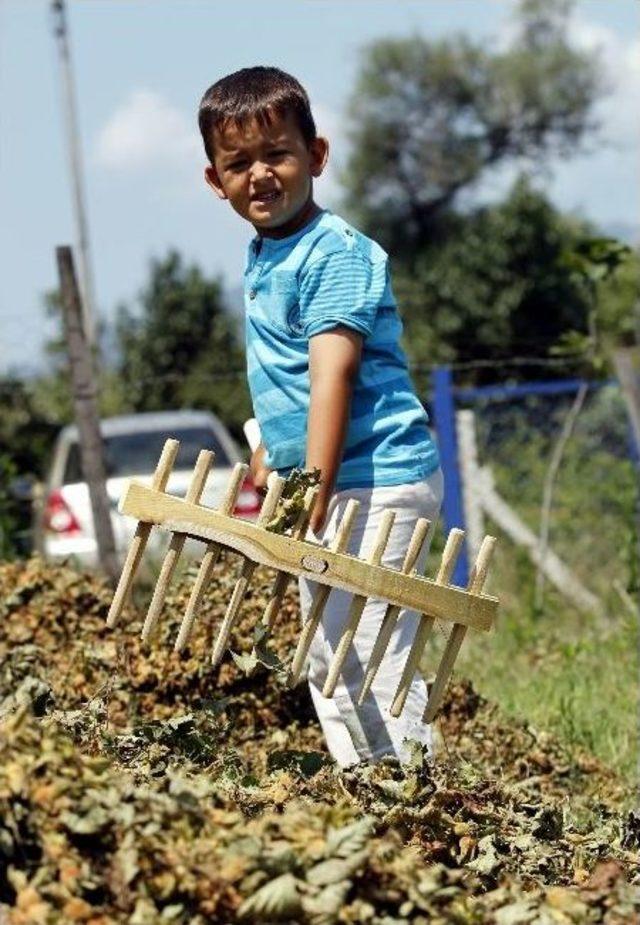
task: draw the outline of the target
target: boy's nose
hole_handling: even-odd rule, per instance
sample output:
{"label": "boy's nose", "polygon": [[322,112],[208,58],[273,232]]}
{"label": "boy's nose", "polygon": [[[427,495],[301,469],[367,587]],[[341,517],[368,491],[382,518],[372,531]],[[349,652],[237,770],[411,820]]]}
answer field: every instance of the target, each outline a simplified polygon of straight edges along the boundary
{"label": "boy's nose", "polygon": [[261,162],[255,162],[252,166],[251,173],[252,179],[257,180],[261,180],[272,176],[272,172],[269,165]]}

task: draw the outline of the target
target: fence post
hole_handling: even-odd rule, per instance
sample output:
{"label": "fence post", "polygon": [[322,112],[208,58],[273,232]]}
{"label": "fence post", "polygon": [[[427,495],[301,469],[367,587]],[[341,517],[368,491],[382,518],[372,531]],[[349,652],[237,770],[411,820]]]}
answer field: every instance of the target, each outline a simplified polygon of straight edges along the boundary
{"label": "fence post", "polygon": [[480,472],[477,450],[475,412],[467,407],[456,412],[456,434],[458,445],[458,461],[461,480],[461,491],[464,517],[466,525],[466,553],[468,558],[475,562],[479,554],[485,534],[483,505],[477,489]]}
{"label": "fence post", "polygon": [[[447,534],[453,527],[465,528],[464,514],[457,445],[455,407],[451,367],[440,366],[435,368],[432,375],[433,391],[433,410],[445,487],[443,506],[443,518]],[[452,579],[452,583],[461,587],[466,587],[469,573],[467,545],[465,541],[459,555]]]}
{"label": "fence post", "polygon": [[56,247],[56,253],[63,313],[64,330],[69,359],[75,418],[77,422],[83,474],[88,486],[100,564],[110,579],[115,580],[120,572],[116,553],[106,483],[94,366],[90,347],[82,325],[81,300],[76,278],[71,248],[67,246]]}
{"label": "fence post", "polygon": [[631,434],[630,442],[632,459],[637,463],[640,456],[640,350],[631,348],[614,350],[613,357],[615,370],[627,411]]}

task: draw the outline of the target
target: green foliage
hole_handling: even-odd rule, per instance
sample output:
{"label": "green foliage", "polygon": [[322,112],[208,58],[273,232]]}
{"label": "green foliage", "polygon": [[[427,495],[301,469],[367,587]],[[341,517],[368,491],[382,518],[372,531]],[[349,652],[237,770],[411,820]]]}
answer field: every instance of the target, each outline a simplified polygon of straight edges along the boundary
{"label": "green foliage", "polygon": [[618,346],[631,346],[640,341],[640,254],[637,250],[630,253],[626,259],[611,276],[597,285],[597,321],[599,333],[606,345],[614,343]]}
{"label": "green foliage", "polygon": [[462,651],[457,670],[470,676],[482,694],[496,700],[510,715],[526,719],[535,727],[549,729],[574,746],[586,748],[633,781],[637,772],[636,682],[639,666],[637,621],[620,605],[613,602],[607,623],[576,613],[557,592],[548,593],[543,614],[535,609],[531,595],[523,592],[534,585],[534,567],[498,530],[499,552],[493,582],[501,597],[501,616],[497,632],[490,637],[478,636]]}
{"label": "green foliage", "polygon": [[21,522],[20,512],[10,490],[11,481],[17,477],[18,471],[13,459],[7,453],[1,453],[0,458],[0,560],[14,559],[19,553],[19,544],[17,540],[17,535],[24,526]]}
{"label": "green foliage", "polygon": [[120,354],[118,374],[130,410],[143,411],[191,406],[214,411],[238,433],[240,422],[248,416],[249,406],[244,381],[242,353],[232,321],[224,310],[220,280],[206,278],[196,265],[187,266],[178,251],[170,251],[164,259],[152,261],[148,283],[139,296],[137,313],[121,305],[115,330]]}
{"label": "green foliage", "polygon": [[468,189],[487,169],[523,158],[539,162],[549,155],[574,154],[584,134],[592,127],[591,109],[601,87],[594,57],[570,47],[565,36],[570,4],[541,0],[524,0],[518,7],[516,36],[507,51],[494,51],[463,36],[434,42],[417,35],[407,39],[383,39],[366,46],[350,109],[352,151],[344,177],[348,207],[364,230],[373,234],[394,256],[409,257],[430,241],[439,240],[447,231],[446,216],[462,191]]}
{"label": "green foliage", "polygon": [[[502,204],[489,208],[461,209],[461,195],[494,168],[510,163],[542,164],[549,156],[572,156],[595,126],[591,113],[603,84],[597,58],[567,44],[567,22],[573,4],[567,0],[521,0],[516,7],[513,38],[508,48],[497,50],[462,36],[435,41],[418,36],[378,40],[366,47],[351,104],[351,154],[343,179],[346,207],[364,231],[372,234],[395,258],[395,284],[407,327],[406,346],[416,367],[456,361],[493,360],[516,356],[545,356],[554,349],[567,359],[570,373],[604,373],[609,345],[632,340],[634,324],[629,311],[639,263],[616,284],[619,267],[628,268],[629,249],[619,242],[592,235],[592,228],[564,217],[522,176]],[[522,377],[539,378],[541,367],[519,367]],[[496,379],[495,369],[487,369],[484,378]],[[596,344],[596,332],[606,334],[605,342]],[[428,383],[416,375],[421,390]]]}
{"label": "green foliage", "polygon": [[574,279],[594,288],[598,283],[606,281],[630,256],[631,250],[628,246],[614,239],[607,237],[593,237],[580,240],[573,250],[567,253],[564,258],[566,264],[572,272]]}
{"label": "green foliage", "polygon": [[[523,356],[544,356],[567,330],[587,333],[589,298],[561,258],[584,234],[576,225],[559,214],[542,193],[535,190],[527,178],[519,179],[503,204],[478,210],[456,221],[456,230],[449,237],[422,249],[410,270],[400,268],[395,277],[395,288],[407,328],[406,345],[412,359],[416,364]],[[519,370],[523,377],[540,377],[540,367]],[[490,367],[485,374],[495,382],[496,370]]]}
{"label": "green foliage", "polygon": [[[498,530],[498,552],[489,590],[498,594],[502,603],[497,631],[489,637],[477,636],[462,653],[459,670],[470,675],[482,693],[498,700],[509,712],[555,732],[571,743],[586,747],[631,778],[636,770],[638,736],[635,719],[638,663],[638,623],[632,612],[638,593],[637,536],[638,473],[628,455],[628,425],[623,401],[617,388],[606,386],[590,394],[566,450],[555,488],[550,547],[604,604],[604,618],[579,612],[556,589],[548,584],[542,609],[535,606],[535,567],[526,553]],[[534,533],[538,531],[542,488],[551,449],[571,398],[532,397],[526,403],[488,404],[477,410],[480,461],[490,466],[499,492]],[[486,530],[493,533],[499,528],[488,518]]]}
{"label": "green foliage", "polygon": [[[98,365],[99,413],[104,417],[136,411],[190,407],[214,411],[243,445],[242,424],[251,413],[251,404],[245,381],[244,358],[234,325],[223,306],[220,280],[207,280],[196,266],[187,266],[176,251],[152,263],[149,281],[141,294],[137,313],[122,306],[115,329],[119,352],[118,359],[103,357]],[[62,426],[73,420],[73,402],[64,340],[60,335],[47,344],[51,372],[26,383],[13,376],[0,381],[0,447],[4,448],[3,484],[8,484],[9,474],[45,478],[54,437]],[[18,535],[28,533],[30,514],[27,505],[12,505],[10,529],[5,498],[2,554],[8,556],[7,537],[15,535],[13,518],[18,517]],[[44,295],[45,312],[62,324],[59,294],[55,290]]]}
{"label": "green foliage", "polygon": [[40,403],[34,385],[25,383],[14,377],[6,377],[0,380],[0,400],[2,407],[0,418],[0,445],[10,457],[15,467],[21,475],[43,476],[43,463],[53,436],[57,429],[55,417],[50,416]]}
{"label": "green foliage", "polygon": [[57,428],[55,420],[42,409],[32,388],[15,377],[11,376],[0,379],[0,401],[1,405],[0,422],[0,559],[11,559],[26,552],[29,548],[32,516],[31,505],[27,496],[20,500],[13,495],[12,484],[19,479],[24,480],[25,490],[29,482],[43,477],[48,457],[48,451]]}
{"label": "green foliage", "polygon": [[[561,262],[568,270],[572,279],[584,292],[589,307],[588,318],[588,335],[571,329],[565,332],[552,352],[561,354],[578,350],[584,354],[587,365],[586,374],[602,375],[607,367],[609,347],[624,342],[629,333],[633,303],[637,298],[637,293],[628,293],[624,307],[628,310],[621,315],[607,309],[606,284],[615,277],[620,269],[630,263],[634,252],[626,245],[609,237],[585,237],[562,255]],[[634,268],[637,276],[638,263],[636,257]]]}

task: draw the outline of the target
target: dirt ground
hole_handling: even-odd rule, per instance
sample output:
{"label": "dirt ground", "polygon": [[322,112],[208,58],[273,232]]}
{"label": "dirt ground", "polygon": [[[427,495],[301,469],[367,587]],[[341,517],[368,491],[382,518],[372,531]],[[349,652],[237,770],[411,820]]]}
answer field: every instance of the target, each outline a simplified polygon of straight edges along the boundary
{"label": "dirt ground", "polygon": [[[539,925],[640,923],[640,816],[632,810],[634,796],[615,773],[588,754],[574,752],[541,730],[508,720],[461,678],[451,688],[438,726],[438,750],[432,760],[417,747],[408,766],[391,759],[340,772],[326,753],[305,683],[289,690],[279,669],[292,655],[299,615],[295,590],[285,599],[265,658],[249,673],[229,657],[212,670],[208,654],[236,576],[237,565],[231,558],[219,563],[188,650],[180,657],[171,651],[194,577],[187,573],[168,599],[154,645],[144,646],[138,638],[144,613],[131,604],[115,632],[104,627],[112,593],[102,581],[64,566],[52,567],[36,558],[0,565],[0,924],[87,922],[91,925],[177,923],[330,923]],[[249,653],[273,576],[259,569],[230,646],[235,653]]]}

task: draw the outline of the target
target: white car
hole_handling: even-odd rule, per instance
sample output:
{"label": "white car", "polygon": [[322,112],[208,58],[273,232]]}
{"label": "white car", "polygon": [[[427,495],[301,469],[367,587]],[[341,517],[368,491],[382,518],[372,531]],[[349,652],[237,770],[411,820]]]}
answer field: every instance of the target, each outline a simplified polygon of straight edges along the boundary
{"label": "white car", "polygon": [[[103,437],[107,472],[107,491],[111,505],[111,517],[118,556],[122,562],[136,527],[136,521],[119,513],[117,507],[125,484],[131,477],[150,485],[165,440],[172,437],[180,441],[180,448],[166,491],[181,498],[186,495],[198,454],[202,448],[215,451],[215,459],[201,497],[201,504],[210,507],[219,508],[234,465],[242,460],[238,447],[221,421],[213,413],[183,410],[177,411],[142,413],[104,419],[99,423]],[[56,442],[42,501],[42,513],[39,519],[37,545],[46,559],[53,560],[70,558],[82,567],[94,568],[99,563],[88,488],[82,474],[77,426],[69,425],[61,431]],[[248,475],[239,494],[233,515],[254,520],[259,512],[261,501]],[[149,546],[150,554],[161,554],[168,542],[168,534],[153,529]],[[204,545],[191,539],[185,546],[186,555],[202,555]]]}

